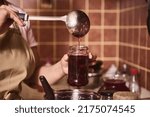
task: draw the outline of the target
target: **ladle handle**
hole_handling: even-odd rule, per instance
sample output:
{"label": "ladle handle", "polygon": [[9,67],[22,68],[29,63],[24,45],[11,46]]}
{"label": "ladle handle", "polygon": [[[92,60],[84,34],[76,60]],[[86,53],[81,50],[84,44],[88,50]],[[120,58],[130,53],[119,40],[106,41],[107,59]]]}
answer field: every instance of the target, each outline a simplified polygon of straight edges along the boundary
{"label": "ladle handle", "polygon": [[44,76],[40,76],[39,78],[42,85],[45,93],[46,99],[50,100],[54,100],[55,98],[53,90],[49,84]]}
{"label": "ladle handle", "polygon": [[24,13],[20,13],[16,12],[16,13],[19,17],[20,18],[24,21],[32,20],[39,21],[62,21],[66,22],[67,15],[66,17],[66,15],[62,16],[29,16],[29,15]]}
{"label": "ladle handle", "polygon": [[29,18],[27,19],[32,20],[45,21],[62,21],[66,22],[66,17],[68,16],[29,16]]}

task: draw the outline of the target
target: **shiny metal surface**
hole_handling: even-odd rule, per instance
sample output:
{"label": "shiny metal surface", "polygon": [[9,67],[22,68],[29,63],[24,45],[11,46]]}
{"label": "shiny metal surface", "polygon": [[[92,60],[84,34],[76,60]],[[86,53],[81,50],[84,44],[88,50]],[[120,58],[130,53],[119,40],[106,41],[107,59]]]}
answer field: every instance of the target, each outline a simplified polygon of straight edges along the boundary
{"label": "shiny metal surface", "polygon": [[69,13],[66,19],[66,24],[69,31],[72,35],[79,38],[85,36],[88,32],[90,28],[90,21],[88,17],[83,11],[77,10],[75,11],[73,11]]}
{"label": "shiny metal surface", "polygon": [[87,90],[77,89],[72,89],[74,90],[65,89],[67,90],[63,89],[65,90],[58,90],[54,91],[55,93],[55,100],[99,100],[100,99],[99,95],[95,92]]}

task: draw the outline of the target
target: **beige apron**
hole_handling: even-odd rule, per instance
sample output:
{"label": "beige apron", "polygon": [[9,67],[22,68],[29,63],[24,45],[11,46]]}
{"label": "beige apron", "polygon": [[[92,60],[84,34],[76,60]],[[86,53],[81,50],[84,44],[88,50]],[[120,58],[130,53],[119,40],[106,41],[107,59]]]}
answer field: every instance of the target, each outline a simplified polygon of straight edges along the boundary
{"label": "beige apron", "polygon": [[44,96],[36,90],[31,88],[23,82],[23,80],[28,79],[32,74],[35,68],[35,59],[33,53],[31,49],[24,39],[22,37],[18,28],[10,28],[4,37],[0,38],[0,99],[40,99]]}

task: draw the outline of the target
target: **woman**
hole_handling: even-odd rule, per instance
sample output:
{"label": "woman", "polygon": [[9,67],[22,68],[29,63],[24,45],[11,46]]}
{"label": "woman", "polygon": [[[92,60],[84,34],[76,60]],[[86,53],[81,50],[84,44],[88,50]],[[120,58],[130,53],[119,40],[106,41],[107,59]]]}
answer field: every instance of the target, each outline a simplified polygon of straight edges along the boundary
{"label": "woman", "polygon": [[39,75],[44,75],[47,79],[50,84],[54,83],[55,82],[64,76],[68,71],[68,56],[64,55],[60,61],[54,65],[42,65],[41,67],[40,62],[37,51],[37,45],[38,45],[34,38],[32,31],[30,27],[30,22],[23,22],[16,14],[16,12],[23,13],[25,12],[21,9],[4,0],[1,0],[0,3],[0,99],[41,99],[43,95],[40,95],[40,94],[37,90],[30,88],[28,84],[41,85],[39,79]]}

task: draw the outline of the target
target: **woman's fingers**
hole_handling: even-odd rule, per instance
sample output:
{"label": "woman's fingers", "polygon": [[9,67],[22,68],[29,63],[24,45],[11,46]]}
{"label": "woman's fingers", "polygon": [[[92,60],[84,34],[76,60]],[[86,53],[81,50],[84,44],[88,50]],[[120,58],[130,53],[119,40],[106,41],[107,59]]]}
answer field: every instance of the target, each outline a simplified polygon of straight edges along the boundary
{"label": "woman's fingers", "polygon": [[68,59],[68,55],[66,53],[63,57],[64,61],[66,61],[67,63]]}
{"label": "woman's fingers", "polygon": [[93,53],[89,53],[89,59],[92,60],[96,60],[97,56],[92,54]]}
{"label": "woman's fingers", "polygon": [[[1,10],[5,10],[7,14],[7,18],[9,18],[16,22],[18,25],[22,26],[26,25],[24,23],[17,15],[11,8],[5,5],[3,5],[1,7],[0,6]],[[3,12],[4,12],[5,11],[3,11]]]}
{"label": "woman's fingers", "polygon": [[61,62],[62,68],[64,73],[67,74],[68,74],[68,55],[66,54],[62,57]]}
{"label": "woman's fingers", "polygon": [[12,13],[10,13],[10,18],[14,20],[18,25],[22,26],[26,25],[24,23],[19,17]]}

